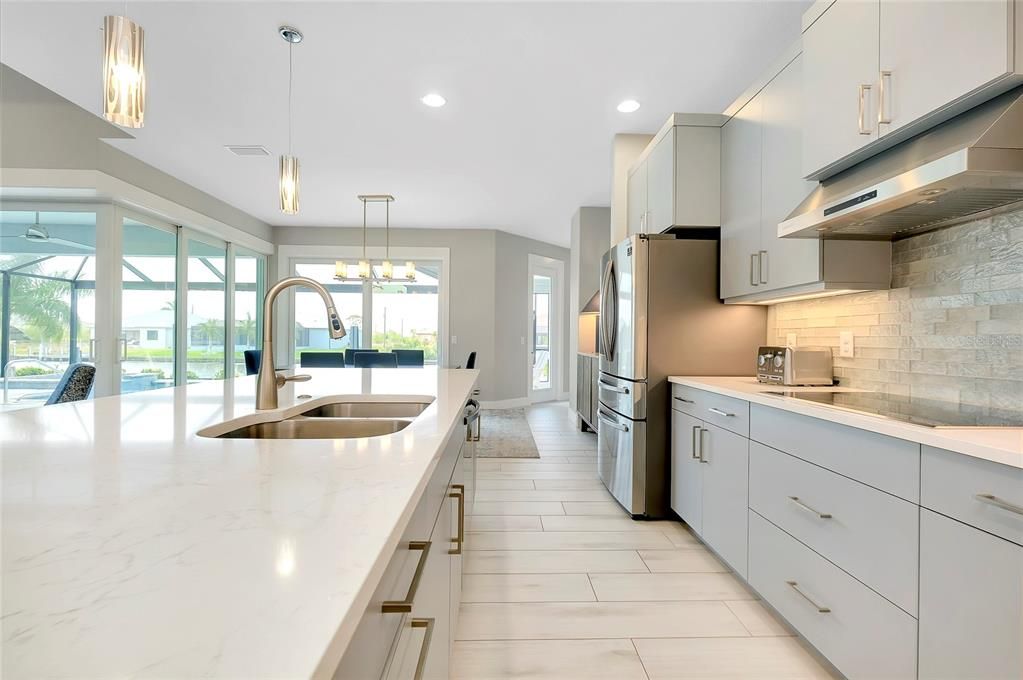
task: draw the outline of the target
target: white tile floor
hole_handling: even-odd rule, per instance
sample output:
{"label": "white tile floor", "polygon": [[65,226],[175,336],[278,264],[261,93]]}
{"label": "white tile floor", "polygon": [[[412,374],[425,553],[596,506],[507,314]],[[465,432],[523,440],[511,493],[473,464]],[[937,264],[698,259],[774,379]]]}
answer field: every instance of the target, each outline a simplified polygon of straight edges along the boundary
{"label": "white tile floor", "polygon": [[635,522],[614,502],[595,476],[595,435],[578,433],[575,418],[564,403],[530,408],[528,416],[541,459],[486,459],[479,461],[477,508],[468,521],[461,615],[452,664],[453,680],[667,680],[724,678],[769,680],[828,679],[833,677],[682,524],[671,522]]}

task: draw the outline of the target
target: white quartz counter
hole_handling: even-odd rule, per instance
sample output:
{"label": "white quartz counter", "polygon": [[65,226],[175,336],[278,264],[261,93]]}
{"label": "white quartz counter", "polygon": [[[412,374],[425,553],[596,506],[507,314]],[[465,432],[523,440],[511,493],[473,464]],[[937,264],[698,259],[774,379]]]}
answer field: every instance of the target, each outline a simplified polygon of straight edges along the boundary
{"label": "white quartz counter", "polygon": [[857,391],[846,388],[826,387],[791,387],[759,383],[753,377],[698,377],[670,376],[669,381],[767,406],[838,423],[1019,468],[1023,468],[1023,428],[933,428],[806,401],[764,393],[770,391]]}
{"label": "white quartz counter", "polygon": [[213,439],[196,436],[199,429],[253,413],[255,377],[201,384],[0,414],[2,453],[2,676],[7,678],[50,677],[135,677],[304,678],[329,675],[340,659],[450,435],[461,428],[463,406],[477,380],[477,370],[416,369],[318,369],[309,383],[290,383],[280,390],[280,410],[288,416],[337,395],[417,395],[437,398],[408,428],[392,435],[352,440],[267,440]]}

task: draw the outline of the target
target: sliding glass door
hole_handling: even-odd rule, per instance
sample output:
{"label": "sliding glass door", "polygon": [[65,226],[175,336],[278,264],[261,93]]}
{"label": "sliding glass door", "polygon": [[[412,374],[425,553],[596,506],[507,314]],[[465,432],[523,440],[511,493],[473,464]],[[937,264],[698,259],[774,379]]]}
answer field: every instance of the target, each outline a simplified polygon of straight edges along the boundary
{"label": "sliding glass door", "polygon": [[236,377],[245,375],[244,350],[255,350],[261,348],[262,326],[262,302],[265,295],[266,283],[266,257],[242,248],[235,247],[234,252],[234,305],[233,372]]}
{"label": "sliding glass door", "polygon": [[132,218],[122,218],[121,333],[122,348],[120,386],[121,394],[156,389],[174,385],[177,317],[177,229],[169,225],[147,224]]}
{"label": "sliding glass door", "polygon": [[186,378],[189,382],[201,380],[219,380],[225,378],[226,309],[226,244],[188,238],[187,243],[188,254],[187,268],[186,349],[187,353]]}
{"label": "sliding glass door", "polygon": [[3,409],[40,405],[50,396],[64,372],[71,363],[90,360],[90,342],[95,324],[95,295],[96,212],[88,210],[49,211],[37,210],[2,210],[0,214],[0,333],[4,341],[0,345],[0,364],[3,368]]}
{"label": "sliding glass door", "polygon": [[[372,316],[372,347],[384,351],[395,349],[423,349],[425,363],[436,365],[438,358],[439,296],[439,262],[417,263],[416,281],[412,282],[404,280],[405,266],[395,266],[394,281],[380,281],[370,284]],[[375,270],[380,271],[378,265]]]}

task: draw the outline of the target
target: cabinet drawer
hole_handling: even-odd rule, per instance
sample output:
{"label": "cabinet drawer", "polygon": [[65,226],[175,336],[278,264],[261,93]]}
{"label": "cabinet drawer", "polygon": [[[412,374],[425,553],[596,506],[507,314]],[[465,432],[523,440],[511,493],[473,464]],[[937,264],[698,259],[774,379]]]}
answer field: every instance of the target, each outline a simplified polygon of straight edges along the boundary
{"label": "cabinet drawer", "polygon": [[888,680],[908,680],[916,677],[917,642],[917,621],[861,583],[754,512],[750,510],[749,580],[752,586],[849,679],[874,678]]}
{"label": "cabinet drawer", "polygon": [[743,400],[725,396],[679,384],[672,384],[672,408],[687,413],[708,423],[713,424],[746,437],[749,437],[749,414],[750,404]]}
{"label": "cabinet drawer", "polygon": [[1023,469],[1016,468],[930,447],[924,447],[921,477],[921,505],[1016,543],[1023,546]]}
{"label": "cabinet drawer", "polygon": [[916,505],[783,453],[754,442],[750,446],[749,491],[751,508],[912,615],[917,614],[918,578],[918,509]]}
{"label": "cabinet drawer", "polygon": [[930,511],[921,510],[920,655],[919,677],[923,680],[1018,680],[1023,674],[1023,547]]}
{"label": "cabinet drawer", "polygon": [[[383,575],[333,676],[337,680],[348,680],[352,678],[379,678],[399,645],[398,635],[409,616],[399,612],[383,612],[382,606],[385,601],[402,601],[408,593],[416,571],[425,555],[423,551],[410,546],[412,542],[432,541],[429,556],[435,559],[441,555],[447,557],[447,551],[454,546],[449,535],[435,535],[434,528],[444,503],[448,501],[449,485],[455,465],[459,458],[464,431],[459,423],[445,446],[444,450],[421,498],[412,515],[390,560],[384,567]],[[425,597],[422,586],[416,594],[416,602]]]}
{"label": "cabinet drawer", "polygon": [[750,409],[750,438],[756,441],[915,503],[919,498],[920,445],[914,443],[774,408],[753,404]]}

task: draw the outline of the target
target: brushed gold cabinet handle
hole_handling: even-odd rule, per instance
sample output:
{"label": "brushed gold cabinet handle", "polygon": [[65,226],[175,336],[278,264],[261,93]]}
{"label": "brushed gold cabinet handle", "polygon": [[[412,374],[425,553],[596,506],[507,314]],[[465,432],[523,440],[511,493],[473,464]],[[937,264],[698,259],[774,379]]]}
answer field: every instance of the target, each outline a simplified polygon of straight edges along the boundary
{"label": "brushed gold cabinet handle", "polygon": [[382,604],[382,613],[411,613],[413,604],[423,573],[431,545],[431,541],[410,541],[407,548],[411,551],[415,550],[422,551],[407,593],[405,599],[401,601],[384,601]]}
{"label": "brushed gold cabinet handle", "polygon": [[465,488],[464,484],[453,484],[452,487],[457,490],[457,493],[449,493],[448,497],[458,499],[458,535],[451,540],[458,543],[458,548],[448,550],[448,554],[457,555],[462,555],[465,533],[464,529],[465,521]]}
{"label": "brushed gold cabinet handle", "polygon": [[435,623],[435,618],[415,618],[410,621],[411,628],[425,628],[424,640],[420,652],[415,672],[413,676],[414,680],[422,680],[428,655]]}

